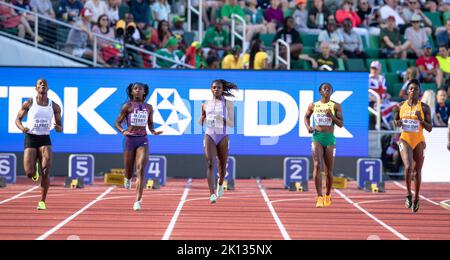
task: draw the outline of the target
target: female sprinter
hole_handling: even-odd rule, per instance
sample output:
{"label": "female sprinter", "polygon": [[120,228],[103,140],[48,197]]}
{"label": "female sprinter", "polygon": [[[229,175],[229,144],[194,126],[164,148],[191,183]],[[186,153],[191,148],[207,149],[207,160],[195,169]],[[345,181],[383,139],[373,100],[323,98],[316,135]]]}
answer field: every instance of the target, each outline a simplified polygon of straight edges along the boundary
{"label": "female sprinter", "polygon": [[[322,83],[319,88],[321,100],[309,105],[308,109],[304,118],[304,122],[307,128],[309,133],[313,133],[312,144],[312,157],[314,166],[313,171],[316,189],[318,195],[316,203],[316,207],[327,207],[331,206],[331,189],[333,181],[333,168],[336,145],[336,139],[334,135],[334,126],[343,127],[343,118],[341,105],[330,100],[333,89],[330,83]],[[324,200],[322,192],[322,179],[321,168],[324,162],[325,167],[324,171],[327,177],[326,182],[326,195]],[[311,127],[310,117],[314,115],[315,128]]]}
{"label": "female sprinter", "polygon": [[[147,126],[152,134],[157,135],[161,135],[161,131],[156,132],[154,129],[153,120],[153,109],[151,105],[144,102],[149,92],[149,87],[147,84],[139,83],[133,83],[128,86],[126,91],[128,96],[128,102],[123,105],[120,113],[115,122],[115,126],[125,137],[124,157],[125,171],[125,178],[124,187],[129,190],[131,189],[131,181],[135,167],[137,177],[136,196],[136,200],[133,207],[133,210],[137,211],[141,210],[142,196],[145,183],[144,176],[144,172],[148,159],[149,148],[146,127]],[[126,119],[127,129],[122,128],[122,124]]]}
{"label": "female sprinter", "polygon": [[[201,121],[202,127],[206,121],[206,133],[204,139],[204,150],[207,163],[207,177],[210,194],[210,202],[215,203],[218,197],[223,196],[223,183],[226,172],[226,167],[228,158],[229,144],[229,138],[226,132],[226,126],[234,127],[234,107],[233,102],[226,100],[225,97],[234,97],[230,90],[237,89],[236,85],[230,82],[220,79],[212,81],[211,89],[213,96],[212,100],[209,100],[202,104],[201,110],[202,109]],[[214,191],[214,160],[217,156],[218,162],[218,167],[219,177],[217,189],[217,195]]]}
{"label": "female sprinter", "polygon": [[[400,103],[395,114],[395,124],[403,130],[400,137],[399,148],[404,165],[404,172],[406,181],[407,193],[405,205],[407,208],[411,208],[414,213],[419,210],[419,201],[421,181],[421,173],[424,160],[424,151],[426,147],[425,139],[423,133],[424,128],[430,133],[432,130],[430,107],[424,103],[420,102],[419,97],[421,91],[420,82],[416,79],[408,81],[407,90],[408,99],[404,102]],[[415,181],[415,192],[414,201],[412,200],[411,183],[413,176]]]}

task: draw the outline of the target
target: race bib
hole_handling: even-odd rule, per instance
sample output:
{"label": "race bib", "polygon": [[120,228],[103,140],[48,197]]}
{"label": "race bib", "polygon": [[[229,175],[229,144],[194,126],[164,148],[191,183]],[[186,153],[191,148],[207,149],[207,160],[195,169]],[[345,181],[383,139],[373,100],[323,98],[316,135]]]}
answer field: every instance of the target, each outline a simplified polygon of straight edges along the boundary
{"label": "race bib", "polygon": [[216,116],[212,114],[208,115],[207,114],[206,123],[209,128],[222,128],[223,126],[223,120],[217,120]]}
{"label": "race bib", "polygon": [[332,120],[331,118],[326,116],[326,114],[316,114],[315,117],[315,124],[318,126],[331,126],[332,124]]}
{"label": "race bib", "polygon": [[402,130],[406,132],[411,132],[418,133],[419,131],[420,122],[419,120],[411,119],[403,119],[402,122]]}
{"label": "race bib", "polygon": [[147,125],[148,117],[148,112],[146,111],[137,111],[137,113],[132,113],[130,117],[130,122],[131,126],[144,127]]}
{"label": "race bib", "polygon": [[51,122],[45,119],[36,119],[34,122],[32,129],[38,132],[45,132],[49,130],[50,130],[51,126]]}

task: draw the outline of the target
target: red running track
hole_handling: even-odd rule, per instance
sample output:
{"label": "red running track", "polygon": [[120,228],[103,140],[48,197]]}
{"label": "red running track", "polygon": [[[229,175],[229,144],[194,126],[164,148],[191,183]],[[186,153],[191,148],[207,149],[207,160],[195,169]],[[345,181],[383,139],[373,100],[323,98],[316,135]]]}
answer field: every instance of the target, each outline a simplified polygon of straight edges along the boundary
{"label": "red running track", "polygon": [[[168,184],[158,190],[148,190],[144,192],[143,211],[133,212],[132,207],[135,198],[134,191],[128,191],[122,188],[97,184],[78,190],[64,189],[62,179],[56,179],[50,190],[47,201],[48,210],[38,212],[35,208],[40,197],[40,190],[29,180],[20,177],[17,184],[0,189],[0,239],[83,239],[163,239],[194,240],[205,239],[236,240],[253,239],[257,240],[308,239],[450,239],[450,211],[439,206],[438,202],[450,199],[450,184],[437,184],[423,183],[422,190],[421,208],[418,214],[414,214],[408,209],[404,208],[405,191],[402,182],[386,182],[386,193],[374,194],[358,190],[355,182],[350,182],[348,190],[332,190],[333,204],[330,208],[315,209],[315,193],[310,182],[310,191],[302,193],[290,192],[282,188],[282,180],[236,180],[236,190],[227,192],[216,204],[210,205],[206,181],[202,179],[195,179],[191,182],[185,179],[169,179]],[[221,233],[217,233],[219,226]]]}

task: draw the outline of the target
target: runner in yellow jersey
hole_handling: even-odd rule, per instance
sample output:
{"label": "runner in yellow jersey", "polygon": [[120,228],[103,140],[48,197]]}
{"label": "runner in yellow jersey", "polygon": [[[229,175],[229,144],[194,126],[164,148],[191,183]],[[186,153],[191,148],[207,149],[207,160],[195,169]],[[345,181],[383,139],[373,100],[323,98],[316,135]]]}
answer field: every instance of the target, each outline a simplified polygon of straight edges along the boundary
{"label": "runner in yellow jersey", "polygon": [[[395,124],[402,129],[399,145],[400,152],[404,165],[404,170],[407,189],[407,193],[405,205],[407,208],[411,208],[413,212],[417,212],[419,209],[419,202],[421,179],[421,173],[424,160],[424,151],[426,147],[425,139],[423,133],[423,129],[425,129],[429,132],[431,132],[432,128],[430,108],[427,104],[420,102],[419,97],[421,90],[419,81],[415,79],[408,82],[407,89],[408,100],[400,103],[395,114]],[[413,177],[415,182],[415,191],[414,202],[412,199],[411,184]]]}
{"label": "runner in yellow jersey", "polygon": [[[331,190],[333,179],[333,167],[336,148],[336,139],[334,135],[334,126],[342,127],[343,123],[342,108],[340,104],[330,100],[331,95],[333,91],[332,87],[330,83],[324,83],[320,85],[319,90],[321,97],[320,101],[310,104],[304,118],[304,122],[310,134],[313,133],[312,144],[313,173],[314,175],[316,190],[318,195],[316,203],[316,207],[326,207],[331,206]],[[324,171],[327,177],[326,182],[326,195],[324,200],[322,192],[322,179],[321,168],[324,163]],[[314,129],[311,125],[311,116],[314,115]]]}

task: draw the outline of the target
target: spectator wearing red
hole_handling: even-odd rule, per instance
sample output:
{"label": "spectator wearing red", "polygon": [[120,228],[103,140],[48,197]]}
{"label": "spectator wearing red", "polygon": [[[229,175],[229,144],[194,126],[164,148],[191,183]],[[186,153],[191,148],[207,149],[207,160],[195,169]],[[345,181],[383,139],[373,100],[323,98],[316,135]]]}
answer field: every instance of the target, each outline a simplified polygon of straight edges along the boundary
{"label": "spectator wearing red", "polygon": [[[20,38],[24,38],[27,33],[33,38],[35,37],[35,34],[31,28],[28,22],[26,17],[24,15],[20,15],[13,9],[5,5],[0,5],[0,29],[13,29],[17,28],[17,34]],[[38,41],[44,40],[40,37],[38,37]]]}
{"label": "spectator wearing red", "polygon": [[344,19],[350,19],[352,23],[353,27],[358,27],[360,26],[362,22],[360,18],[357,13],[352,10],[353,5],[353,1],[351,0],[346,0],[341,4],[341,9],[337,10],[336,15],[336,21],[340,24],[344,24],[342,23],[346,20]]}
{"label": "spectator wearing red", "polygon": [[423,46],[424,50],[424,55],[420,57],[420,58],[416,60],[416,65],[419,69],[422,82],[435,82],[437,87],[440,88],[442,81],[443,75],[440,69],[439,64],[437,58],[432,55],[433,48],[431,44],[428,43]]}
{"label": "spectator wearing red", "polygon": [[155,50],[159,49],[164,48],[168,41],[172,36],[171,32],[169,30],[169,25],[168,21],[164,20],[163,20],[158,23],[158,25],[157,30],[153,30],[152,35],[151,33],[150,43],[151,47]]}

